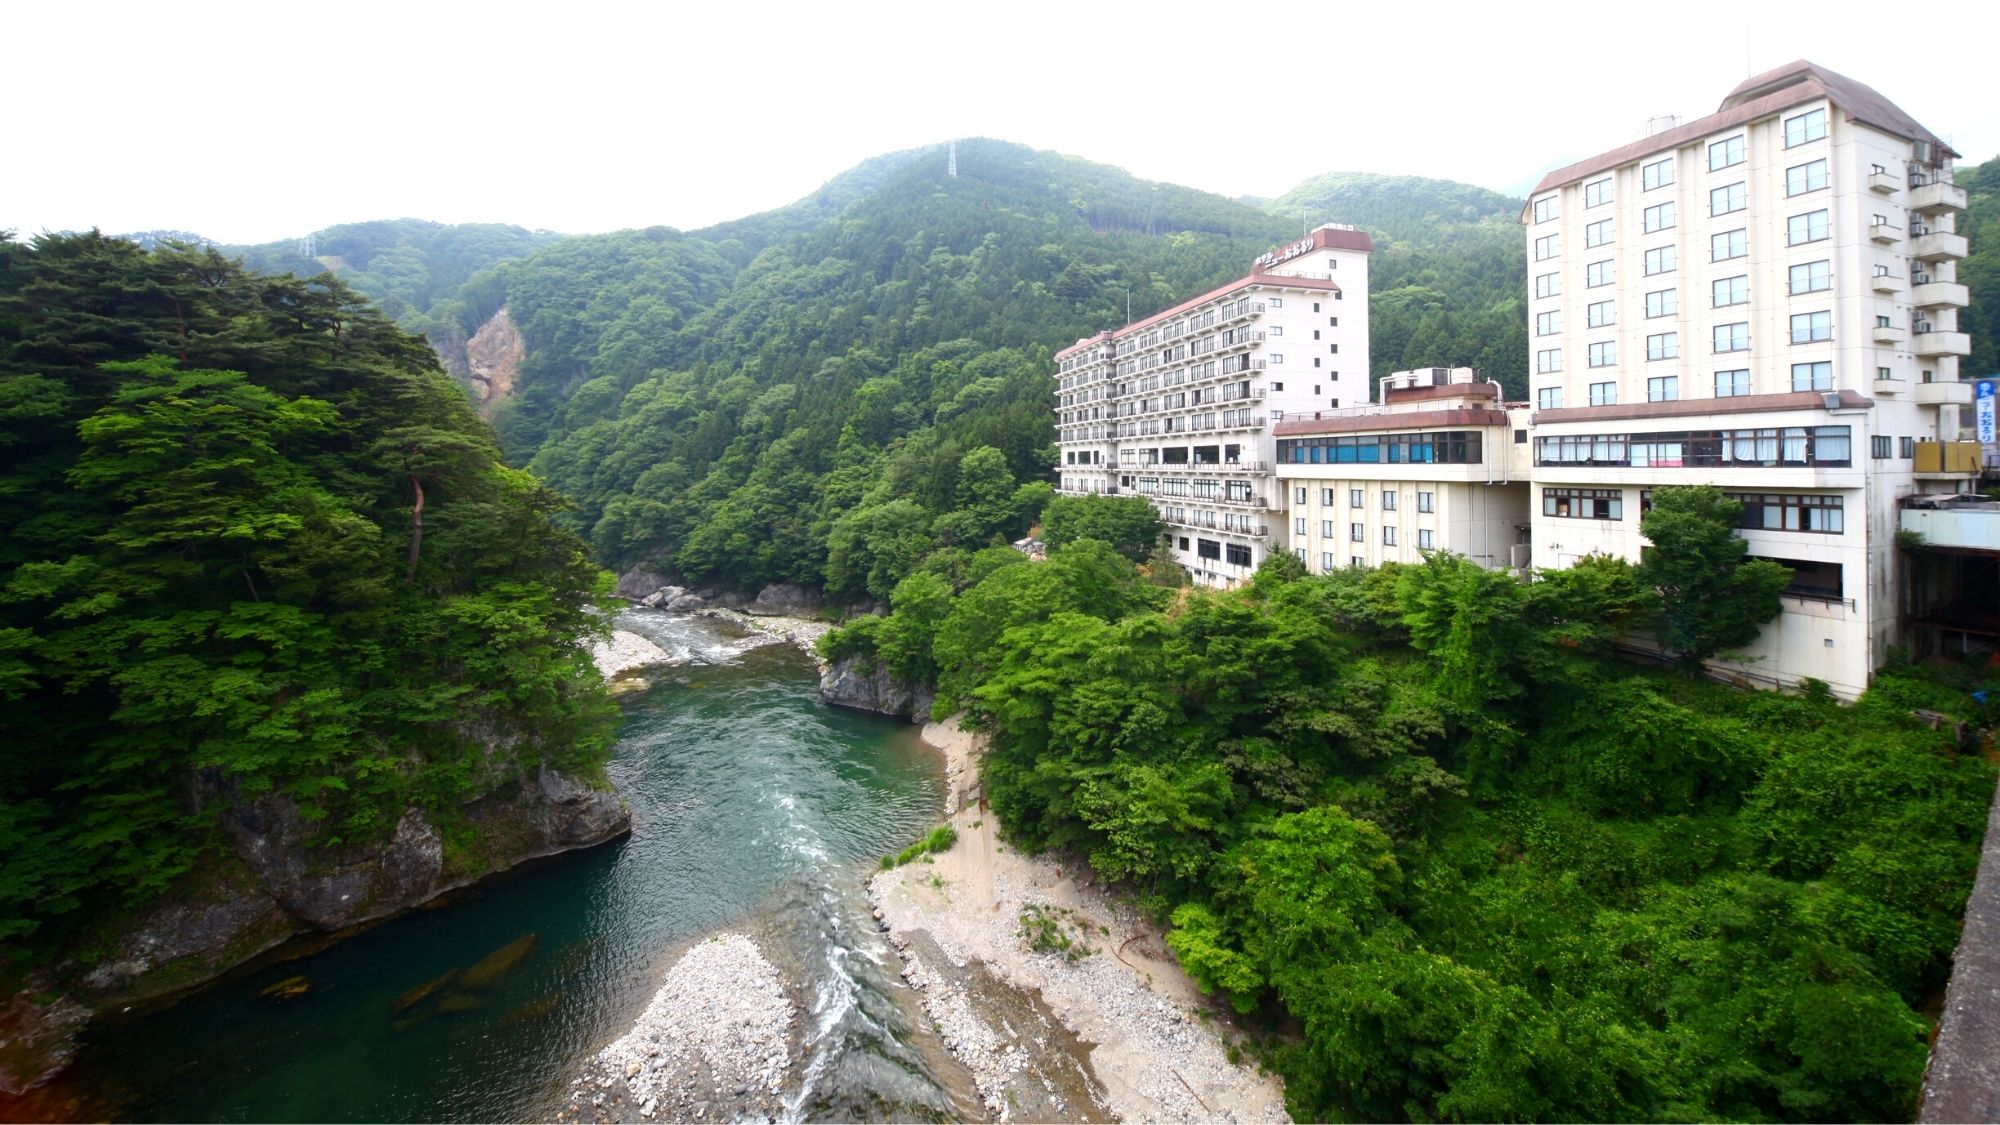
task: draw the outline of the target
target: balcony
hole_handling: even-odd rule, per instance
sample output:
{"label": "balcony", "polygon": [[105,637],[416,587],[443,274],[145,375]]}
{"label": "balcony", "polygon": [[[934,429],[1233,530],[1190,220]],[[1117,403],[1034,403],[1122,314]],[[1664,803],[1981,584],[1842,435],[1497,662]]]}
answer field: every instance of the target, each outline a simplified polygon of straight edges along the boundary
{"label": "balcony", "polygon": [[1876,293],[1891,294],[1902,292],[1905,287],[1905,279],[1896,275],[1883,273],[1874,275],[1872,282],[1872,287]]}
{"label": "balcony", "polygon": [[1907,335],[1906,330],[1898,326],[1877,324],[1873,329],[1872,339],[1878,344],[1890,345],[1902,342]]}
{"label": "balcony", "polygon": [[1968,356],[1970,352],[1970,336],[1964,332],[1931,330],[1917,332],[1914,337],[1913,352],[1920,357],[1955,356]]}
{"label": "balcony", "polygon": [[1920,405],[1929,406],[1972,405],[1974,388],[1973,384],[1955,381],[1920,382],[1916,386],[1915,401]]}
{"label": "balcony", "polygon": [[1911,187],[1908,199],[1909,210],[1921,213],[1965,210],[1968,203],[1967,190],[1952,183],[1934,182]]}
{"label": "balcony", "polygon": [[1981,470],[1981,449],[1976,441],[1953,441],[1947,442],[1920,440],[1914,443],[1914,471],[1919,478],[1955,478],[1978,474]]}
{"label": "balcony", "polygon": [[1904,504],[1931,504],[1935,507],[1904,506],[1899,513],[1899,529],[1921,535],[1925,545],[1931,547],[2000,553],[2000,503],[1947,499],[1931,500],[1913,498]]}
{"label": "balcony", "polygon": [[1219,341],[1216,348],[1217,352],[1228,352],[1265,341],[1266,332],[1261,330],[1236,331],[1232,340]]}
{"label": "balcony", "polygon": [[1870,239],[1878,243],[1887,245],[1896,243],[1902,239],[1904,233],[1903,228],[1886,223],[1870,223],[1868,230]]}
{"label": "balcony", "polygon": [[1911,241],[1910,256],[1915,259],[1928,261],[1944,259],[1964,259],[1969,251],[1966,236],[1949,232],[1931,232],[1917,236]]}
{"label": "balcony", "polygon": [[1878,396],[1887,395],[1899,395],[1909,391],[1911,385],[1908,379],[1892,377],[1888,378],[1877,378],[1873,383],[1873,393]]}
{"label": "balcony", "polygon": [[1944,307],[1963,308],[1969,306],[1969,291],[1967,285],[1950,282],[1929,282],[1916,285],[1911,290],[1909,303],[1920,308],[1933,308]]}
{"label": "balcony", "polygon": [[1892,194],[1904,186],[1899,178],[1888,172],[1877,171],[1870,174],[1868,182],[1871,190],[1884,194]]}

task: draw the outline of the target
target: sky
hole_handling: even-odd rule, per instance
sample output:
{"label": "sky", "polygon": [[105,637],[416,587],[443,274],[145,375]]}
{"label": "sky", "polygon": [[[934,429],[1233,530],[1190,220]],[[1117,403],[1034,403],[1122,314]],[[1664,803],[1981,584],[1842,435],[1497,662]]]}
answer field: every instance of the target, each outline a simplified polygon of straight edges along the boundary
{"label": "sky", "polygon": [[1970,55],[2000,30],[2000,6],[1948,0],[1905,13],[1876,3],[1373,3],[1264,0],[1223,4],[1047,2],[855,4],[343,1],[335,4],[31,0],[0,15],[0,230],[183,230],[238,244],[292,238],[342,222],[405,216],[584,233],[658,224],[688,229],[781,206],[870,156],[959,137],[990,136],[1120,166],[1137,175],[1232,195],[1274,196],[1324,171],[1359,171],[1452,178],[1520,195],[1546,170],[1639,138],[1653,114],[1705,115],[1746,75],[1804,57],[1873,86],[1976,163],[2000,154],[2000,99]]}

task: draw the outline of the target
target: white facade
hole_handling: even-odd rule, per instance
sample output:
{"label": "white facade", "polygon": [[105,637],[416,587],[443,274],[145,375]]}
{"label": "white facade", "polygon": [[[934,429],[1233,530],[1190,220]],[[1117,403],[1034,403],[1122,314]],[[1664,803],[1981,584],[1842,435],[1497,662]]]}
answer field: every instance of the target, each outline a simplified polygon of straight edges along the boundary
{"label": "white facade", "polygon": [[1199,584],[1224,586],[1248,577],[1272,549],[1284,549],[1284,499],[1272,487],[1273,420],[1285,415],[1367,401],[1369,388],[1367,293],[1371,239],[1349,227],[1328,224],[1297,242],[1260,256],[1244,278],[1115,331],[1082,340],[1055,355],[1059,491],[1065,494],[1139,494],[1151,499],[1168,525],[1176,559]]}
{"label": "white facade", "polygon": [[1783,683],[1814,676],[1844,695],[1858,694],[1899,636],[1898,501],[1915,493],[1969,489],[1973,474],[1918,470],[1961,437],[1961,409],[1971,398],[1957,367],[1970,348],[1955,319],[1967,296],[1954,274],[1966,243],[1952,228],[1966,195],[1950,183],[1952,150],[1866,86],[1801,62],[1744,82],[1714,114],[1549,175],[1525,209],[1535,490],[1532,516],[1535,565],[1562,567],[1596,551],[1639,559],[1639,519],[1653,485],[1712,483],[1751,503],[1744,534],[1754,555],[1786,561],[1799,574],[1780,617],[1748,653],[1747,671]]}

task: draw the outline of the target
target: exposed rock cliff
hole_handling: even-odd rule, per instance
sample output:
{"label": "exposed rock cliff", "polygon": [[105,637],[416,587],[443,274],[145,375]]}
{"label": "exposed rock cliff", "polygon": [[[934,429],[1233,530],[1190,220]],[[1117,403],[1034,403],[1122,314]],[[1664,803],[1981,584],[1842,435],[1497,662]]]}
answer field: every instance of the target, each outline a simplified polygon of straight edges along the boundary
{"label": "exposed rock cliff", "polygon": [[465,344],[467,377],[475,394],[481,416],[490,418],[494,407],[511,397],[521,362],[525,354],[525,341],[505,307],[497,311]]}
{"label": "exposed rock cliff", "polygon": [[927,685],[910,685],[894,675],[872,655],[850,654],[826,666],[821,674],[820,689],[823,699],[832,704],[928,721],[934,693]]}
{"label": "exposed rock cliff", "polygon": [[205,982],[291,938],[315,935],[334,936],[413,908],[436,896],[531,859],[606,842],[630,832],[630,813],[614,792],[542,767],[523,774],[496,764],[505,756],[497,752],[486,792],[460,810],[471,845],[448,848],[438,828],[421,809],[408,808],[386,839],[367,845],[314,845],[315,827],[289,798],[277,794],[243,795],[213,774],[197,780],[197,800],[220,806],[218,823],[227,846],[151,907],[104,934],[100,952],[89,961],[54,966],[0,1009],[0,1089],[15,1094],[53,1075],[69,1062],[74,1036],[92,1012],[164,995]]}

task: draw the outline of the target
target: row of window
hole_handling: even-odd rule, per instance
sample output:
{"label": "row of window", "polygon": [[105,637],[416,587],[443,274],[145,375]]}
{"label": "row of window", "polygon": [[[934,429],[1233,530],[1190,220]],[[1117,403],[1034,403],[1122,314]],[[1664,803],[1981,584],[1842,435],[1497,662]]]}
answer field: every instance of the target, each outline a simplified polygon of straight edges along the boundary
{"label": "row of window", "polygon": [[[1788,295],[1798,295],[1831,290],[1831,263],[1825,259],[1791,265],[1788,271]],[[1727,307],[1750,303],[1749,275],[1741,274],[1714,280],[1711,284],[1711,307]],[[1645,293],[1646,318],[1650,319],[1679,314],[1677,288],[1668,288]],[[1590,327],[1600,327],[1615,323],[1615,300],[1608,299],[1585,306]],[[1605,261],[1591,265],[1592,273],[1588,274],[1587,287],[1607,285],[1616,280],[1613,262]],[[1561,331],[1561,310],[1536,314],[1537,335],[1548,335]],[[1552,296],[1561,293],[1559,274],[1551,273],[1536,277],[1536,296]]]}
{"label": "row of window", "polygon": [[[1830,360],[1791,364],[1791,391],[1796,392],[1825,392],[1833,389],[1833,365]],[[1714,398],[1745,396],[1751,393],[1750,369],[1729,369],[1714,371]],[[1647,402],[1676,401],[1681,397],[1679,375],[1649,376],[1647,382]],[[1614,381],[1588,383],[1589,406],[1615,406],[1618,401],[1618,384]],[[1538,409],[1561,409],[1564,404],[1563,387],[1538,388],[1536,401]]]}
{"label": "row of window", "polygon": [[[1199,558],[1214,560],[1224,558],[1232,565],[1246,567],[1251,565],[1252,555],[1251,548],[1246,545],[1231,543],[1225,544],[1199,537],[1196,541],[1196,552]],[[1182,539],[1182,549],[1186,548],[1186,540]]]}
{"label": "row of window", "polygon": [[1475,464],[1482,462],[1482,434],[1477,431],[1450,431],[1446,432],[1335,436],[1279,439],[1279,461],[1299,464],[1362,464],[1385,463]]}
{"label": "row of window", "polygon": [[1851,462],[1851,428],[1846,426],[1818,426],[1623,434],[1547,436],[1536,438],[1536,464],[1548,466],[1577,465],[1656,468],[1821,466],[1846,468]]}
{"label": "row of window", "polygon": [[[1417,512],[1430,513],[1435,511],[1435,493],[1431,491],[1417,491]],[[1398,492],[1393,489],[1382,489],[1380,497],[1380,507],[1386,511],[1398,510]],[[1365,489],[1354,488],[1349,490],[1349,507],[1355,509],[1365,508]],[[1324,507],[1331,507],[1335,502],[1335,488],[1321,488],[1320,504]],[[1295,504],[1302,507],[1307,503],[1308,487],[1298,485],[1295,489]]]}
{"label": "row of window", "polygon": [[[1844,508],[1841,496],[1797,494],[1730,494],[1731,498],[1743,504],[1737,527],[1747,530],[1773,530],[1841,535],[1844,530]],[[1624,490],[1544,487],[1542,491],[1542,513],[1547,517],[1608,520],[1623,520]],[[1641,491],[1641,513],[1650,508],[1651,490]]]}
{"label": "row of window", "polygon": [[[1795,246],[1830,238],[1830,210],[1823,209],[1787,217],[1787,245]],[[1722,261],[1747,256],[1747,228],[1711,235],[1711,261]],[[1740,184],[1718,189],[1711,199],[1711,215],[1721,215],[1743,210],[1746,204],[1740,190],[1745,186]],[[1788,190],[1788,195],[1797,195],[1826,187],[1824,160],[1792,170],[1799,173],[1795,190]],[[1650,234],[1676,226],[1675,203],[1663,203],[1643,211],[1644,230]],[[1585,226],[1586,249],[1608,245],[1615,240],[1615,220],[1605,219]],[[1668,245],[1646,251],[1646,273],[1650,275],[1674,268],[1677,248]],[[1560,234],[1550,234],[1534,240],[1534,260],[1541,261],[1560,255]],[[1553,294],[1537,292],[1538,297]],[[1788,189],[1795,185],[1788,179]]]}
{"label": "row of window", "polygon": [[[1789,148],[1824,138],[1827,132],[1826,110],[1822,108],[1784,119],[1785,148]],[[1746,137],[1739,135],[1710,143],[1707,150],[1708,169],[1712,172],[1743,164],[1747,158]],[[1672,156],[1641,166],[1642,191],[1649,191],[1675,183],[1675,162]],[[1607,177],[1584,184],[1584,207],[1589,209],[1611,202],[1613,198],[1612,177]],[[1534,202],[1533,221],[1538,224],[1558,218],[1557,197],[1553,195]]]}

